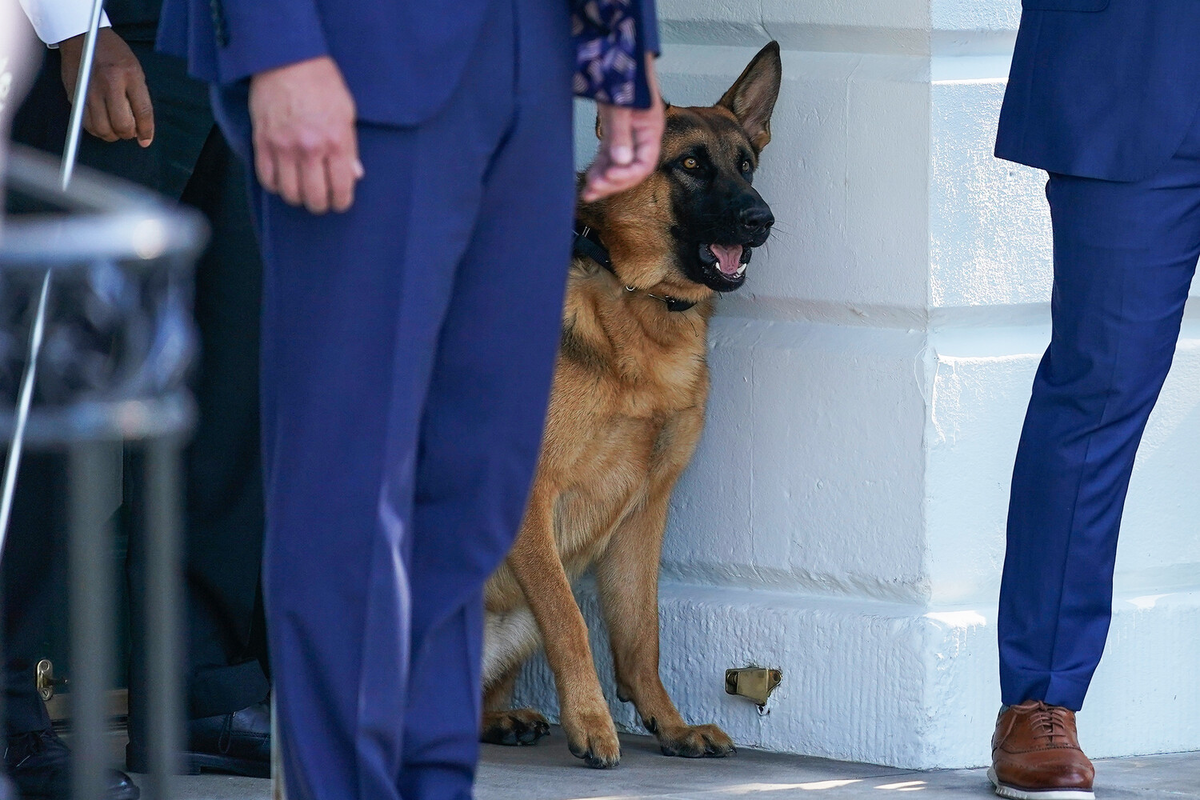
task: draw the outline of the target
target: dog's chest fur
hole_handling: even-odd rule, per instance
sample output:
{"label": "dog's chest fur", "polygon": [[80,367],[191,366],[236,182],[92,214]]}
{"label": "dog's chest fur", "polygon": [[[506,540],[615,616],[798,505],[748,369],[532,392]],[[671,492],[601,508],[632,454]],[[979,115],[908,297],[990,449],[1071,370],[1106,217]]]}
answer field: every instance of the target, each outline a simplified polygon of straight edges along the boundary
{"label": "dog's chest fur", "polygon": [[705,346],[708,305],[683,313],[669,312],[660,300],[624,291],[603,273],[572,270],[564,322],[563,339],[542,461],[560,479],[555,508],[555,538],[568,575],[578,574],[602,550],[613,527],[659,483],[689,459],[698,435],[708,388]]}
{"label": "dog's chest fur", "polygon": [[[686,313],[670,313],[660,300],[624,291],[608,274],[575,266],[569,279],[562,342],[535,485],[554,494],[554,533],[558,552],[568,576],[575,579],[603,551],[613,531],[625,517],[655,490],[668,491],[691,457],[701,430],[708,387],[706,332],[711,309],[707,302]],[[502,569],[493,579],[489,592],[489,608],[507,605],[500,597],[517,588]]]}

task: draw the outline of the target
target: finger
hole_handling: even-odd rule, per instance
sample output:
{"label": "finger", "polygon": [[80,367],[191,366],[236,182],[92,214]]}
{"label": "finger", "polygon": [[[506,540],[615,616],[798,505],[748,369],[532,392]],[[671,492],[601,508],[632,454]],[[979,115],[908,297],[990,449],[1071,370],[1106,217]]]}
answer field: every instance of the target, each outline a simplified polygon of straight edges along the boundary
{"label": "finger", "polygon": [[85,113],[90,116],[92,125],[88,132],[107,142],[117,142],[119,138],[112,129],[109,118],[107,109],[103,98],[96,98],[89,96],[86,102]]}
{"label": "finger", "polygon": [[90,107],[85,105],[83,116],[82,124],[85,131],[94,136],[98,136],[92,116]]}
{"label": "finger", "polygon": [[663,127],[660,120],[646,121],[634,127],[634,143],[635,155],[634,162],[647,175],[658,163],[663,133]]}
{"label": "finger", "polygon": [[617,165],[627,165],[633,161],[633,154],[632,113],[628,108],[618,107],[612,107],[606,117],[602,147],[608,154],[613,163]]}
{"label": "finger", "polygon": [[256,175],[261,186],[270,193],[278,193],[278,173],[271,148],[265,142],[256,139],[253,148]]}
{"label": "finger", "polygon": [[354,190],[357,183],[364,176],[365,171],[358,154],[357,139],[357,132],[351,124],[344,133],[342,144],[327,161],[327,178],[330,188],[330,205],[333,210],[340,213],[349,209],[354,201]]}
{"label": "finger", "polygon": [[330,200],[330,187],[327,176],[326,167],[327,159],[319,157],[307,157],[300,164],[300,189],[304,206],[312,213],[318,215],[324,214],[329,210]]}
{"label": "finger", "polygon": [[621,173],[605,158],[594,163],[586,175],[584,191],[580,195],[585,202],[593,202],[618,193],[627,187],[625,181],[621,180]]}
{"label": "finger", "polygon": [[326,177],[330,190],[330,207],[336,212],[340,213],[349,209],[353,203],[355,184],[360,176],[361,164],[356,160],[352,161],[344,157],[332,157],[326,160]]}
{"label": "finger", "polygon": [[352,125],[348,133],[347,141],[345,147],[353,172],[356,181],[363,178],[365,171],[359,155],[357,139],[357,130]]}
{"label": "finger", "polygon": [[605,196],[604,192],[607,187],[607,182],[604,177],[604,158],[598,157],[595,161],[591,164],[585,174],[584,187],[579,198],[585,202],[594,202]]}
{"label": "finger", "polygon": [[121,139],[134,139],[137,133],[137,129],[132,109],[123,87],[116,92],[106,93],[103,100],[106,108],[110,127],[115,135]]}
{"label": "finger", "polygon": [[290,205],[297,206],[302,205],[303,199],[299,165],[296,160],[281,156],[275,162],[278,191],[281,198]]}
{"label": "finger", "polygon": [[643,171],[637,161],[624,166],[607,162],[603,166],[602,177],[608,183],[627,188],[638,180]]}
{"label": "finger", "polygon": [[636,181],[613,180],[604,175],[588,183],[583,196],[584,202],[594,202],[601,199],[618,194],[635,185]]}
{"label": "finger", "polygon": [[587,183],[585,192],[582,197],[586,202],[590,202],[620,193],[638,185],[644,176],[639,172],[629,168],[611,168],[598,175]]}
{"label": "finger", "polygon": [[598,192],[603,196],[614,194],[632,185],[630,177],[635,174],[635,166],[621,166],[613,163],[607,154],[602,154],[590,167],[587,174],[586,186],[594,192]]}
{"label": "finger", "polygon": [[652,160],[650,154],[643,151],[639,151],[635,161],[626,168],[610,171],[610,178],[613,182],[623,184],[627,189],[641,182],[652,173],[657,163],[657,153],[653,154]]}
{"label": "finger", "polygon": [[144,75],[139,73],[128,85],[126,91],[128,102],[135,120],[136,137],[140,146],[147,147],[152,143],[154,136],[154,121],[153,106]]}

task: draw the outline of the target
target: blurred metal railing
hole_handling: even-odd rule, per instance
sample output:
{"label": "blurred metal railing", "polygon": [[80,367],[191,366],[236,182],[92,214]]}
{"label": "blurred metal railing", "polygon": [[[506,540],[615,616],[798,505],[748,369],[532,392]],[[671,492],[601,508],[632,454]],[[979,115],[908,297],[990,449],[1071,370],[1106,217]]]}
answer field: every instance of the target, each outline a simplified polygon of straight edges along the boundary
{"label": "blurred metal railing", "polygon": [[113,459],[106,457],[116,443],[137,442],[145,447],[146,622],[148,755],[151,773],[142,797],[159,800],[171,797],[170,784],[179,767],[182,738],[180,612],[180,455],[195,414],[185,380],[195,347],[191,313],[191,269],[207,237],[206,224],[196,212],[168,207],[146,191],[80,169],[65,192],[61,187],[58,161],[14,147],[6,175],[8,196],[30,212],[8,216],[0,236],[0,439],[12,443],[16,404],[43,281],[51,275],[45,310],[43,343],[25,437],[27,450],[66,450],[68,467],[71,690],[72,705],[73,799],[100,800],[104,795],[110,758],[106,693],[114,684],[117,610],[107,488],[113,484]]}

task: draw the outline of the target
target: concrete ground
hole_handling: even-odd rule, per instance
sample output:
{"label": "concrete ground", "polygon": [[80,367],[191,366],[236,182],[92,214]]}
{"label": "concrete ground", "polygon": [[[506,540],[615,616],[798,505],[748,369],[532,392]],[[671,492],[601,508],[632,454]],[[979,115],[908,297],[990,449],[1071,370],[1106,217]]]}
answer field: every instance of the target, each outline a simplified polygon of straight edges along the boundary
{"label": "concrete ground", "polygon": [[[920,772],[744,750],[731,759],[693,760],[662,757],[651,737],[623,736],[623,759],[618,769],[607,771],[590,770],[568,753],[561,732],[556,729],[551,737],[535,747],[513,748],[484,745],[475,800],[726,800],[730,798],[755,798],[759,800],[792,800],[822,798],[833,800],[882,800],[892,793],[922,792],[930,798],[994,798],[984,770]],[[1200,752],[1193,753],[1097,761],[1097,800],[1161,800],[1200,797]],[[178,800],[270,800],[270,781],[208,775],[182,779]]]}

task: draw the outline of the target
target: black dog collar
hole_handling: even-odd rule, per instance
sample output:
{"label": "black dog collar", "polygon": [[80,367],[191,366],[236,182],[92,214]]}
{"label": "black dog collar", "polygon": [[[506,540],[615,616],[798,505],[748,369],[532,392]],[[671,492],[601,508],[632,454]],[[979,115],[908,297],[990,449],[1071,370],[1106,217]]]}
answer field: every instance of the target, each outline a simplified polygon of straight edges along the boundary
{"label": "black dog collar", "polygon": [[598,234],[589,227],[576,224],[574,231],[575,235],[573,251],[574,255],[589,258],[607,270],[615,274],[609,253],[599,238]]}
{"label": "black dog collar", "polygon": [[[595,231],[589,227],[576,224],[573,252],[575,256],[589,258],[614,275],[616,275],[610,255]],[[695,302],[684,300],[666,295],[661,296],[644,292],[648,296],[663,302],[669,312],[681,312],[689,310],[695,306]],[[638,291],[635,287],[626,285],[625,290],[631,293]]]}

